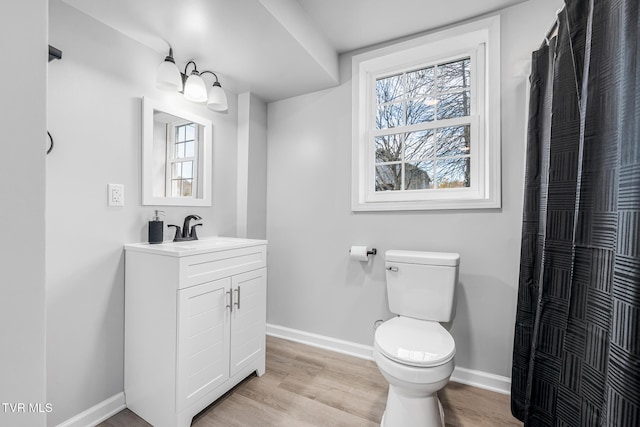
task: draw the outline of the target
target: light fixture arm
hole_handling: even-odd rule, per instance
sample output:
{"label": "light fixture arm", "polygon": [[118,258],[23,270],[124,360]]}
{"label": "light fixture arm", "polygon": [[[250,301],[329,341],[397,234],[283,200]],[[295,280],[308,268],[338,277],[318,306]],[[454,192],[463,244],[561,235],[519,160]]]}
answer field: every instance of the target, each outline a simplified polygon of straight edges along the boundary
{"label": "light fixture arm", "polygon": [[198,72],[196,63],[192,60],[188,62],[187,63],[185,66],[184,75],[187,76],[187,71],[189,64],[193,64],[194,68],[195,69],[191,72],[195,72],[197,76],[198,75],[201,74]]}
{"label": "light fixture arm", "polygon": [[210,71],[204,71],[200,73],[201,76],[207,73],[212,74],[215,78],[216,80],[214,84],[214,86],[216,82],[217,83],[219,84],[219,81],[217,76],[214,72]]}

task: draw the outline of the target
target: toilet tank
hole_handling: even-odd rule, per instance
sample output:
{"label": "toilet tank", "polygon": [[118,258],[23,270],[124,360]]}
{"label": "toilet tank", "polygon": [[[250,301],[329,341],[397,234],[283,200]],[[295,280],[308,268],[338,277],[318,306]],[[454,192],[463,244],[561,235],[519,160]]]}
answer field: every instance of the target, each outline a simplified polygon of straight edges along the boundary
{"label": "toilet tank", "polygon": [[454,291],[458,279],[459,253],[449,253],[394,250],[388,250],[385,254],[386,279],[390,312],[400,315],[425,320],[440,322],[447,322],[451,320],[453,313]]}

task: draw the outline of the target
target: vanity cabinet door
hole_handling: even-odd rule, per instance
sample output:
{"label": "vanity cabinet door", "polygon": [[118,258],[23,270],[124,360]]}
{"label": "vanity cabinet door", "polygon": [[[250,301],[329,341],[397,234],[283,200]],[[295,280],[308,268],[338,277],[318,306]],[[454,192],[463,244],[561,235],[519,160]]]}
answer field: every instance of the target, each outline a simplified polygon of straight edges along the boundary
{"label": "vanity cabinet door", "polygon": [[266,327],[266,268],[256,270],[238,275],[232,277],[232,288],[234,305],[231,315],[231,340],[230,353],[231,361],[230,368],[232,376],[253,363],[259,357],[264,354]]}
{"label": "vanity cabinet door", "polygon": [[230,311],[228,307],[230,300],[231,278],[225,278],[190,287],[178,291],[178,325],[177,390],[176,403],[178,412],[229,379]]}

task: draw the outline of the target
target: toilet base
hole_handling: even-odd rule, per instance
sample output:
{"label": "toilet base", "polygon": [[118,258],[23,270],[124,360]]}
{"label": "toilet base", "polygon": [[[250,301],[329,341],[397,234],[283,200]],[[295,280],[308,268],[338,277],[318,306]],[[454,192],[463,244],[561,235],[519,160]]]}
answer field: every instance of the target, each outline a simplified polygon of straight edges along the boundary
{"label": "toilet base", "polygon": [[436,392],[428,396],[417,397],[399,393],[397,387],[390,385],[387,400],[386,409],[382,416],[381,427],[445,427],[444,418],[444,413],[442,405],[438,398]]}

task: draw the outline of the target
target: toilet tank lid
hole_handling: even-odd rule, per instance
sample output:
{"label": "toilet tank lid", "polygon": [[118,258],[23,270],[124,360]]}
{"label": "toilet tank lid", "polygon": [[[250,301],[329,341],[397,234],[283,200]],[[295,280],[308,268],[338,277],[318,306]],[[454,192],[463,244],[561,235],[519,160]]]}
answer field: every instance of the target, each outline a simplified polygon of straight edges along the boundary
{"label": "toilet tank lid", "polygon": [[387,250],[385,253],[385,260],[393,262],[430,265],[451,266],[459,266],[460,255],[456,253],[434,252],[418,251],[394,250]]}

